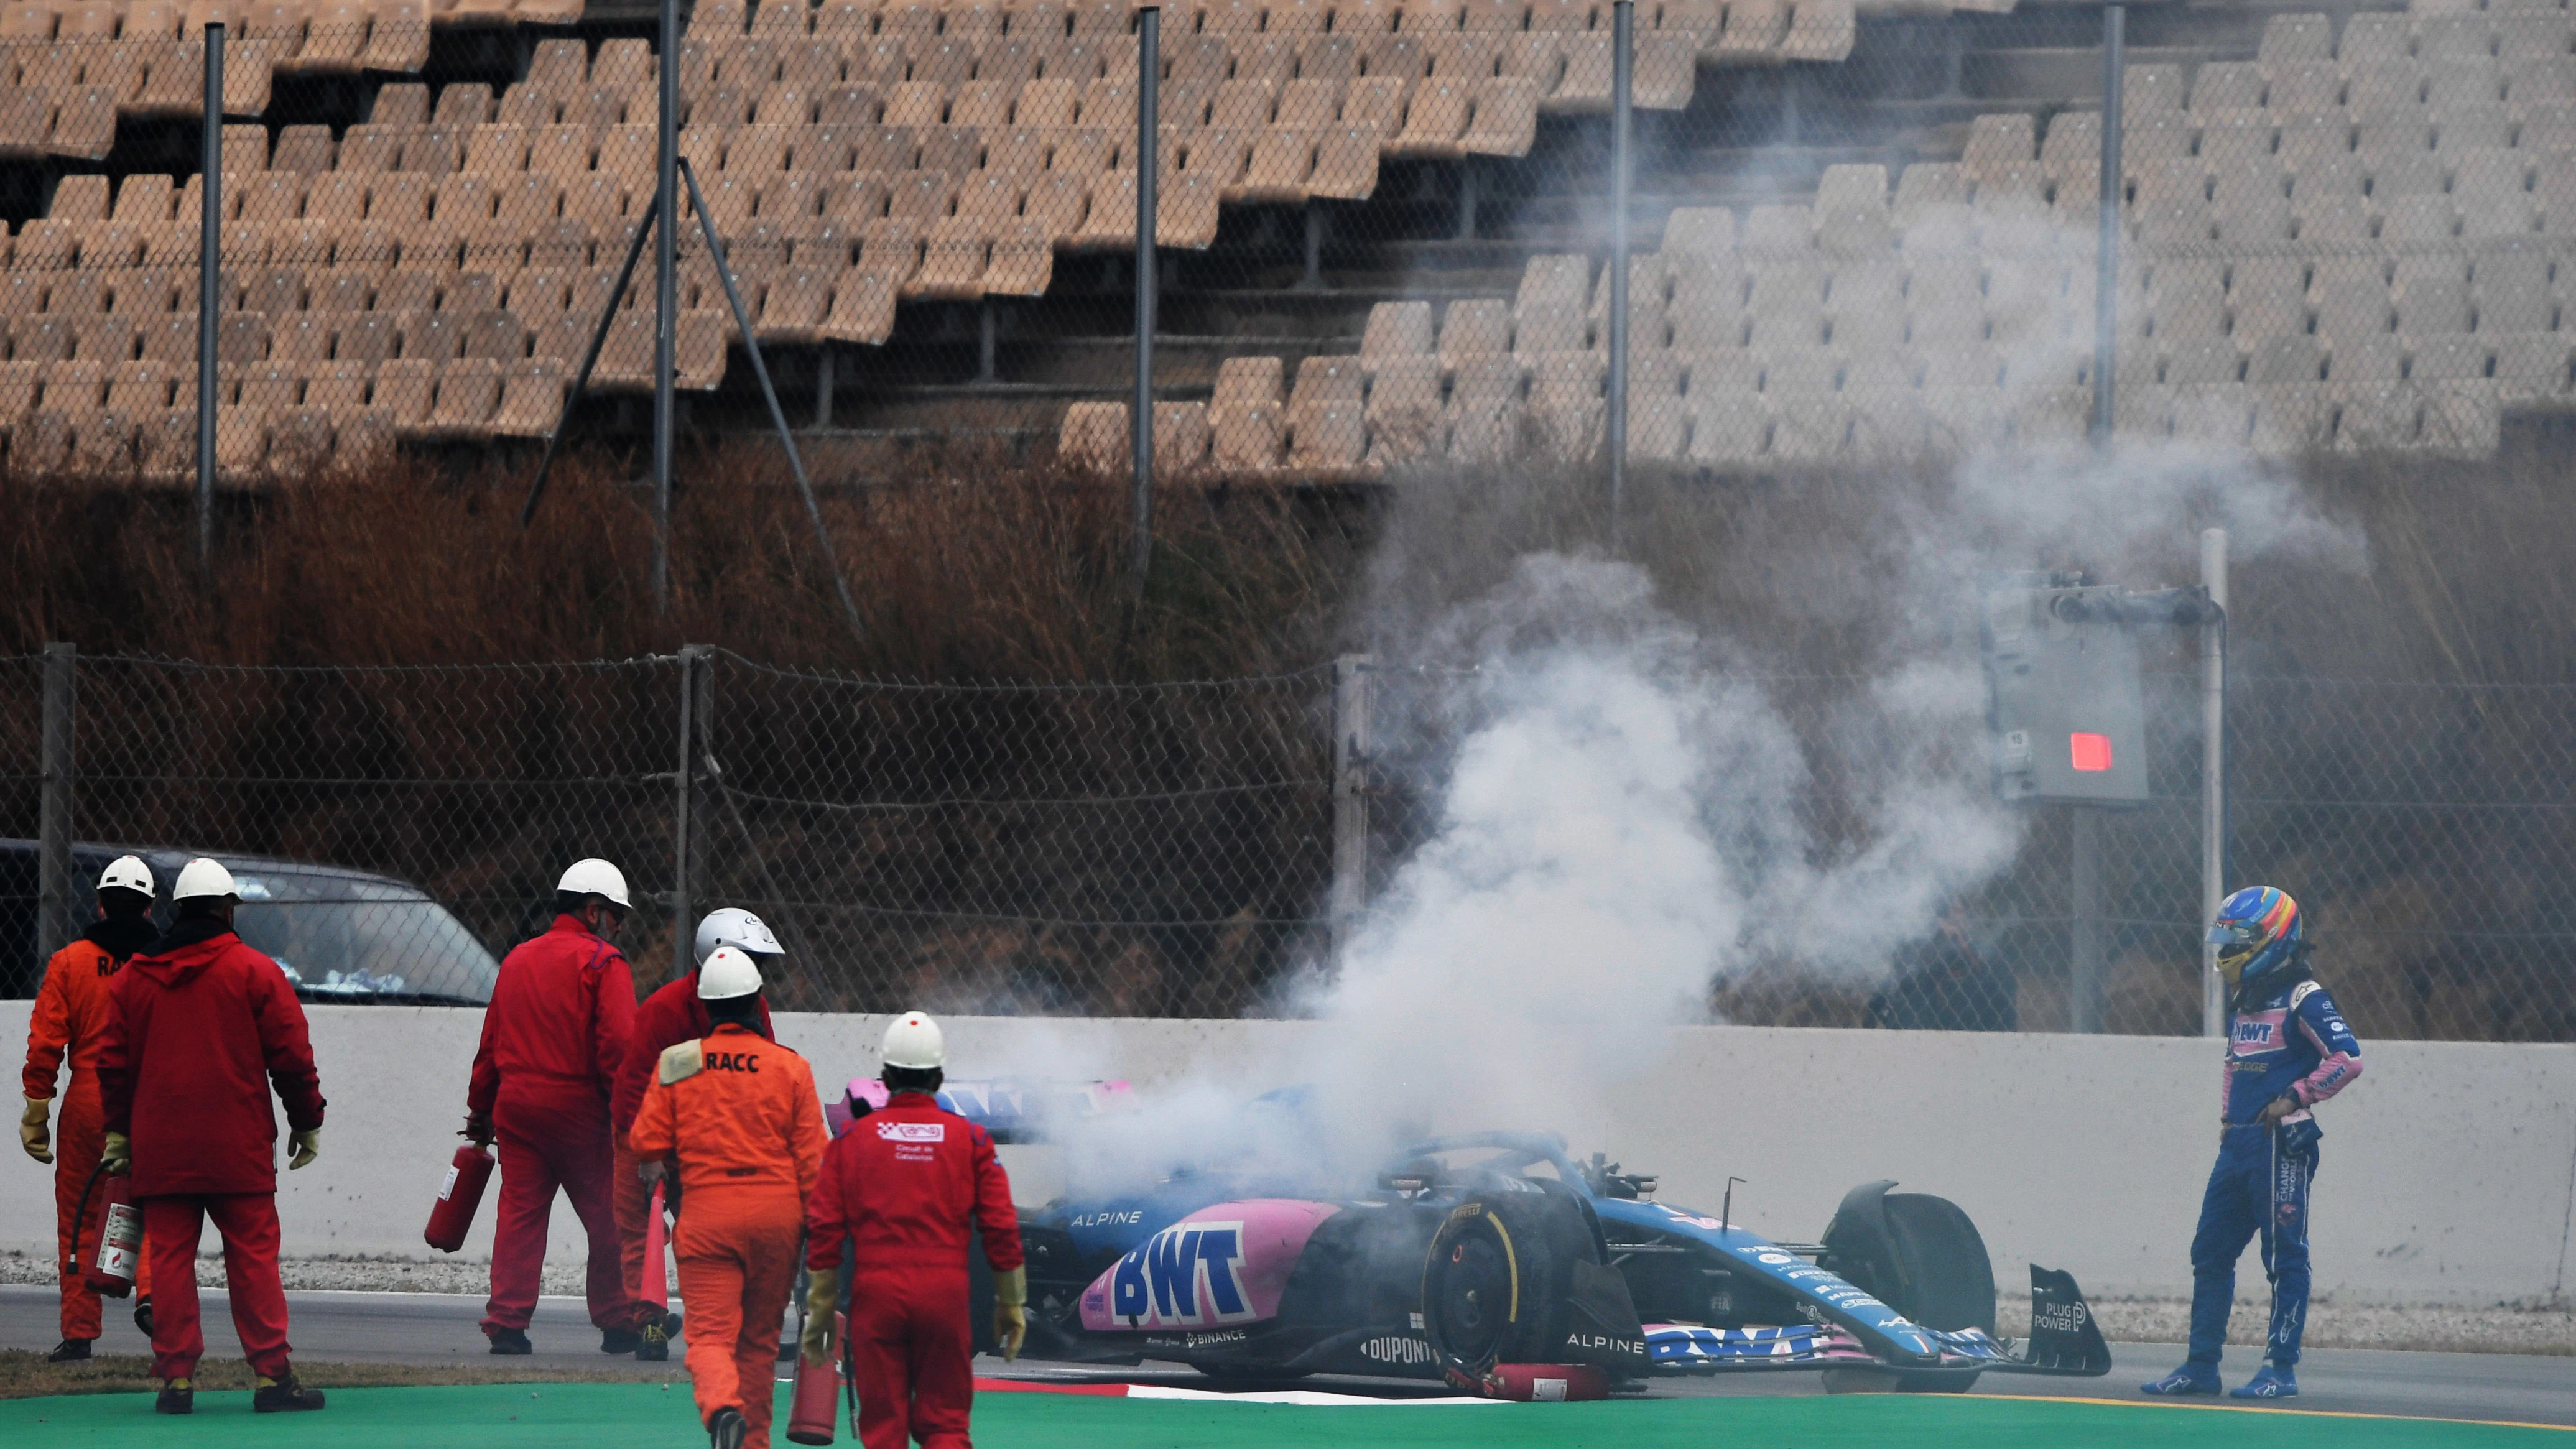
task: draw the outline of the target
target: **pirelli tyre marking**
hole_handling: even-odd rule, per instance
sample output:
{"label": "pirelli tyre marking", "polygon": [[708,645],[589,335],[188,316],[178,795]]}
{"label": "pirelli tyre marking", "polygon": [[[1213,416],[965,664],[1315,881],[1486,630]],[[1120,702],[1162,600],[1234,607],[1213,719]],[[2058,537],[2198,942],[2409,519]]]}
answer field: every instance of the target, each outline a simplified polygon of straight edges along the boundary
{"label": "pirelli tyre marking", "polygon": [[[1510,1295],[1505,1321],[1518,1324],[1520,1317],[1519,1283],[1520,1279],[1516,1251],[1509,1231],[1501,1219],[1486,1213],[1482,1203],[1468,1202],[1456,1207],[1449,1216],[1448,1225],[1454,1225],[1473,1219],[1482,1218],[1494,1233],[1504,1252]],[[1460,1262],[1464,1245],[1452,1244],[1449,1261],[1454,1265]]]}

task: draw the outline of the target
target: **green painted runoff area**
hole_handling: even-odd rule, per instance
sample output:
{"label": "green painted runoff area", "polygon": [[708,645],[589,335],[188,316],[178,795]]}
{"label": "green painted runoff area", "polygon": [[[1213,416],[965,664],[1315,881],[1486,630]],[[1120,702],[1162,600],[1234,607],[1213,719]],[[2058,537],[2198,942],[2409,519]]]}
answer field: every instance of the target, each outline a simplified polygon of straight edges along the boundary
{"label": "green painted runoff area", "polygon": [[[2250,1445],[2324,1449],[2576,1449],[2567,1432],[2507,1425],[1944,1396],[1707,1397],[1569,1405],[1345,1408],[1142,1400],[1035,1393],[979,1394],[972,1430],[979,1449],[1282,1449],[1396,1445],[1403,1449],[1590,1449],[1694,1449],[1723,1445],[1791,1446],[1795,1449],[1904,1449],[1921,1444],[1990,1449],[2064,1449],[2081,1445],[2117,1445],[2121,1449],[2244,1449]],[[201,1394],[190,1419],[157,1418],[143,1395],[93,1395],[0,1401],[0,1441],[32,1447],[76,1443],[185,1446],[189,1449],[384,1449],[431,1444],[513,1449],[528,1446],[690,1447],[704,1444],[685,1385],[572,1384],[331,1390],[329,1407],[317,1414],[261,1417],[250,1412],[248,1392]],[[783,1447],[788,1405],[782,1385],[774,1443]]]}

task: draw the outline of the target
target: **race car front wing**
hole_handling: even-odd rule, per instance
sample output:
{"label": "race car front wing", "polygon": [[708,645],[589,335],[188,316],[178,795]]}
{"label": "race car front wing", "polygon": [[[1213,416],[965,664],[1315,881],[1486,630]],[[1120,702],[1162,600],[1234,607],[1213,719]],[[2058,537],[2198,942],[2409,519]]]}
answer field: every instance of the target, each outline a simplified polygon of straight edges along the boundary
{"label": "race car front wing", "polygon": [[[2000,1340],[1979,1329],[1926,1331],[1938,1347],[1938,1368],[2062,1376],[2102,1376],[2112,1366],[2107,1345],[2071,1274],[2032,1266],[2031,1334],[2020,1357],[2013,1354],[2011,1340]],[[1828,1369],[1883,1364],[1853,1333],[1833,1324],[1727,1329],[1684,1324],[1647,1324],[1644,1329],[1651,1369],[1669,1373],[1716,1373],[1793,1369]]]}

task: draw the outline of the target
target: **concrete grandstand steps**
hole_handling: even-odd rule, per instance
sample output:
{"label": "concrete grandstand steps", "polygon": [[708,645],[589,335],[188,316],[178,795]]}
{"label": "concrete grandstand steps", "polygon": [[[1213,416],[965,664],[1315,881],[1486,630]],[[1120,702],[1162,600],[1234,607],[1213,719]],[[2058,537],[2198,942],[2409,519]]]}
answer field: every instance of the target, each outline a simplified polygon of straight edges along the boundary
{"label": "concrete grandstand steps", "polygon": [[[1962,74],[1962,89],[1990,111],[2009,108],[2035,109],[2073,105],[2098,106],[2102,95],[2102,59],[2097,37],[2092,45],[2061,48],[2034,48],[1980,53],[1969,57]],[[2179,46],[2150,47],[2132,44],[2125,49],[2129,65],[2178,64],[2189,69],[2209,60],[2251,59],[2254,53],[2250,44],[2241,51]]]}
{"label": "concrete grandstand steps", "polygon": [[[1032,396],[1098,397],[1100,377],[1132,377],[1133,349],[1127,339],[1055,337],[1038,340],[1002,340],[996,346],[997,382],[976,381],[977,349],[973,340],[907,343],[902,366],[870,369],[863,360],[835,397],[835,421],[876,417],[872,409],[896,403],[913,409],[930,396],[979,405],[988,400],[1004,411]],[[1165,335],[1156,339],[1156,392],[1167,401],[1205,396],[1225,359],[1249,352],[1286,357],[1291,367],[1308,355],[1340,355],[1356,346],[1357,336],[1247,338],[1229,335]],[[782,391],[782,402],[793,402],[793,394]]]}

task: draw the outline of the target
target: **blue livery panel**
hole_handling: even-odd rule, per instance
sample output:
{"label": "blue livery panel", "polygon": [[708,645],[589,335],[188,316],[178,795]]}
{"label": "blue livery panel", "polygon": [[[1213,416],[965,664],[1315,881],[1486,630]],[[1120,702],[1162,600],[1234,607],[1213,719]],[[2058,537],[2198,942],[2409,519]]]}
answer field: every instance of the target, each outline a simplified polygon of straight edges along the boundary
{"label": "blue livery panel", "polygon": [[1855,1285],[1756,1234],[1660,1203],[1602,1198],[1592,1203],[1601,1220],[1693,1239],[1724,1255],[1741,1271],[1767,1280],[1795,1296],[1814,1302],[1830,1318],[1853,1333],[1873,1354],[1900,1359],[1940,1359],[1943,1350],[1938,1338]]}

